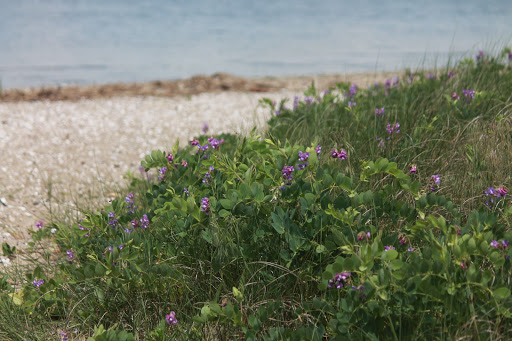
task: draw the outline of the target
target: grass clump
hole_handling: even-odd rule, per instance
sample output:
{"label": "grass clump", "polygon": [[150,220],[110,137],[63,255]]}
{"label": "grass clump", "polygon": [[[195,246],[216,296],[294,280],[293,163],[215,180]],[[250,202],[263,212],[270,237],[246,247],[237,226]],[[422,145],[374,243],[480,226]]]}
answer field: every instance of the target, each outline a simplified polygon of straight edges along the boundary
{"label": "grass clump", "polygon": [[313,87],[306,92],[304,101],[297,99],[293,108],[268,102],[276,115],[270,120],[265,135],[200,137],[185,148],[151,152],[141,164],[146,175],[133,178],[123,200],[115,200],[98,212],[88,212],[74,225],[56,223],[39,228],[33,235],[33,247],[51,237],[61,252],[36,262],[23,279],[5,276],[0,283],[0,305],[8,312],[0,315],[0,338],[13,339],[165,340],[178,339],[234,340],[451,339],[507,339],[511,337],[512,299],[510,292],[512,237],[510,219],[512,212],[508,193],[510,164],[499,161],[510,157],[511,69],[496,59],[483,55],[475,62],[463,61],[455,68],[434,75],[410,74],[364,91],[346,83],[319,95]]}

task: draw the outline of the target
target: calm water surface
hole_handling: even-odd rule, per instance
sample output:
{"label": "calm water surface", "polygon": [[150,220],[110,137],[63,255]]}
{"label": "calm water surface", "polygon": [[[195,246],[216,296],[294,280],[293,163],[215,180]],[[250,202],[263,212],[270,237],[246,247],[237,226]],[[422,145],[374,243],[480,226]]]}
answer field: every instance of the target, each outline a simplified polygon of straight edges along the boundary
{"label": "calm water surface", "polygon": [[328,0],[318,1],[284,0],[264,0],[250,1],[236,0],[198,1],[88,0],[0,0],[0,77],[3,88],[76,83],[98,83],[182,78],[198,74],[225,72],[243,76],[280,75],[387,70],[421,66],[444,65],[449,56],[472,56],[479,49],[489,50],[512,42],[512,0],[495,0],[365,1]]}

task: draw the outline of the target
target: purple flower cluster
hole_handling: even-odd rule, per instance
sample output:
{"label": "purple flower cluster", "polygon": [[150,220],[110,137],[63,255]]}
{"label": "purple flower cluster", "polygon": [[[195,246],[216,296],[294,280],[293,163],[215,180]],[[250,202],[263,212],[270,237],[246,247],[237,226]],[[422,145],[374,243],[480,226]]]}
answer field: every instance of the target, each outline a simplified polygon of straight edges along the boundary
{"label": "purple flower cluster", "polygon": [[508,240],[503,240],[500,244],[497,240],[493,240],[490,245],[495,248],[501,248],[505,249],[509,247],[509,243]]}
{"label": "purple flower cluster", "polygon": [[452,99],[455,100],[460,100],[460,98],[455,91],[451,96]]}
{"label": "purple flower cluster", "polygon": [[158,172],[159,172],[160,175],[158,177],[159,180],[163,180],[168,169],[166,168],[168,167],[163,167],[161,168],[160,168]]}
{"label": "purple flower cluster", "polygon": [[334,288],[341,289],[347,281],[351,275],[351,273],[349,272],[344,272],[340,273],[336,273],[333,279],[332,279],[328,281],[328,288]]}
{"label": "purple flower cluster", "polygon": [[220,146],[224,141],[224,139],[219,140],[214,137],[210,137],[209,139],[208,137],[208,143],[202,146],[198,140],[196,139],[190,141],[191,146],[195,146],[199,147],[197,152],[201,151],[205,152],[204,151],[208,150],[210,146],[214,149],[218,150]]}
{"label": "purple flower cluster", "polygon": [[352,84],[350,88],[349,89],[349,94],[350,98],[354,98],[354,97],[357,93],[357,86],[356,84]]}
{"label": "purple flower cluster", "polygon": [[378,116],[383,116],[385,113],[385,108],[383,107],[381,108],[376,108],[375,111],[375,115]]}
{"label": "purple flower cluster", "polygon": [[173,325],[178,323],[178,321],[176,317],[176,313],[173,311],[172,311],[167,315],[165,315],[165,319],[166,321],[169,325]]}
{"label": "purple flower cluster", "polygon": [[187,188],[184,188],[184,192],[188,198],[189,195],[189,192]]}
{"label": "purple flower cluster", "polygon": [[356,106],[358,104],[355,102],[348,101],[348,107],[351,108]]}
{"label": "purple flower cluster", "polygon": [[127,204],[128,213],[134,214],[136,209],[136,208],[134,205],[134,197],[133,193],[129,193],[126,197],[125,199]]}
{"label": "purple flower cluster", "polygon": [[205,214],[209,214],[210,210],[210,201],[208,197],[205,197],[201,199],[201,211],[207,213]]}
{"label": "purple flower cluster", "polygon": [[181,164],[183,167],[187,167],[188,165],[188,163],[186,159],[182,159]]}
{"label": "purple flower cluster", "polygon": [[400,245],[404,246],[403,245],[407,244],[408,240],[408,239],[407,235],[403,234],[400,234],[399,236],[399,240],[398,240],[400,244]]}
{"label": "purple flower cluster", "polygon": [[435,74],[433,74],[429,73],[428,75],[427,73],[427,79],[435,79],[436,78]]}
{"label": "purple flower cluster", "polygon": [[417,166],[414,164],[410,166],[410,168],[409,172],[412,174],[418,173],[417,172]]}
{"label": "purple flower cluster", "polygon": [[432,175],[431,177],[435,184],[439,185],[440,183],[440,175],[438,174],[436,175]]}
{"label": "purple flower cluster", "polygon": [[301,164],[302,163],[297,164],[297,169],[300,170],[301,170],[307,167],[309,163],[308,164],[308,159],[310,155],[309,152],[304,152],[300,151],[298,152],[299,156],[299,161],[304,162]]}
{"label": "purple flower cluster", "polygon": [[482,60],[483,58],[484,53],[483,50],[479,50],[478,54],[475,57],[475,61],[478,62]]}
{"label": "purple flower cluster", "polygon": [[[398,123],[392,124],[388,123],[386,129],[389,135],[392,135],[393,133],[397,134],[400,133],[400,124]],[[389,137],[388,138],[389,140]]]}
{"label": "purple flower cluster", "polygon": [[338,158],[336,159],[346,160],[347,158],[347,154],[345,150],[343,148],[339,150],[341,151],[335,150],[331,151],[330,153],[332,158]]}
{"label": "purple flower cluster", "polygon": [[67,258],[71,260],[75,258],[74,250],[72,249],[66,251],[67,257]]}
{"label": "purple flower cluster", "polygon": [[321,150],[322,147],[319,145],[317,145],[316,149],[315,147],[315,152],[318,154],[320,154]]}
{"label": "purple flower cluster", "polygon": [[174,157],[172,153],[169,153],[166,157],[166,158],[168,161],[170,165],[173,161],[174,159]]}
{"label": "purple flower cluster", "polygon": [[469,90],[463,89],[462,91],[465,97],[465,103],[468,104],[474,98],[475,92],[474,90]]}
{"label": "purple flower cluster", "polygon": [[499,186],[499,187],[495,189],[494,187],[488,187],[488,189],[483,193],[486,195],[487,199],[488,200],[484,203],[488,206],[490,206],[495,203],[494,202],[494,198],[498,198],[498,199],[506,196],[508,192],[508,190],[502,186]]}
{"label": "purple flower cluster", "polygon": [[294,101],[293,108],[294,112],[298,107],[300,100],[298,96],[294,96]]}
{"label": "purple flower cluster", "polygon": [[283,175],[285,179],[289,181],[292,180],[294,169],[294,167],[292,166],[284,166],[282,171],[282,175]]}
{"label": "purple flower cluster", "polygon": [[209,166],[209,170],[206,172],[202,181],[203,183],[208,184],[209,184],[208,178],[209,179],[211,179],[211,172],[215,171],[213,166]]}
{"label": "purple flower cluster", "polygon": [[[37,278],[34,278],[33,282],[33,286],[37,288],[38,289],[45,283],[44,279],[37,280]],[[39,290],[36,291],[39,293]]]}
{"label": "purple flower cluster", "polygon": [[40,229],[42,229],[44,226],[43,220],[41,220],[35,224],[36,227]]}
{"label": "purple flower cluster", "polygon": [[308,105],[312,105],[314,103],[315,99],[313,96],[308,96],[304,98],[304,102],[308,104]]}
{"label": "purple flower cluster", "polygon": [[108,220],[108,225],[109,225],[113,228],[117,227],[118,223],[118,218],[117,220],[116,216],[114,212],[109,212],[108,214],[109,222]]}
{"label": "purple flower cluster", "polygon": [[394,246],[384,246],[384,250],[387,251],[392,250],[396,250]]}
{"label": "purple flower cluster", "polygon": [[146,214],[144,214],[140,220],[140,226],[142,229],[146,229],[149,228],[149,220]]}

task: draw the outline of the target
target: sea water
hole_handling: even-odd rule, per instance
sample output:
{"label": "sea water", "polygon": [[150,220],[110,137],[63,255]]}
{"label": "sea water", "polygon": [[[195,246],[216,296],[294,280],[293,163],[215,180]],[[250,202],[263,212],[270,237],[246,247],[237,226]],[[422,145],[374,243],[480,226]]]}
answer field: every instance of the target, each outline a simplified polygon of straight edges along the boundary
{"label": "sea water", "polygon": [[480,49],[493,52],[512,41],[512,0],[440,0],[418,1],[385,0],[365,1],[330,0],[316,1],[294,0],[174,0],[0,0],[0,79],[4,88],[48,85],[144,81],[160,79],[177,79],[199,74],[225,72],[241,76],[269,76],[392,70],[421,67],[445,66],[450,58],[473,57]]}

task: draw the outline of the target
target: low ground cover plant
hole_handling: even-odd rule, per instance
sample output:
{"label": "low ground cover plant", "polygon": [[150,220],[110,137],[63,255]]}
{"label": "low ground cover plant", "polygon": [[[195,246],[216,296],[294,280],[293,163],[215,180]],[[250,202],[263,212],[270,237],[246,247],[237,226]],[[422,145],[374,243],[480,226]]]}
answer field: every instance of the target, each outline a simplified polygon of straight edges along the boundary
{"label": "low ground cover plant", "polygon": [[5,275],[0,281],[0,338],[19,340],[81,340],[200,340],[287,340],[474,339],[510,339],[512,332],[511,262],[511,207],[509,199],[510,163],[501,161],[510,157],[512,74],[506,60],[481,54],[475,61],[465,60],[449,71],[428,75],[416,73],[363,90],[347,83],[319,94],[312,86],[302,99],[295,99],[292,107],[267,101],[274,114],[264,134],[201,136],[182,148],[177,144],[169,151],[154,151],[141,162],[141,177],[132,177],[130,188],[116,201],[96,212],[85,212],[75,225],[38,222],[33,237],[33,248],[50,238],[57,246],[58,254],[46,253],[23,278]]}

